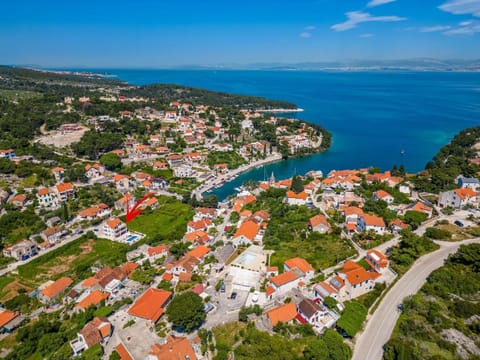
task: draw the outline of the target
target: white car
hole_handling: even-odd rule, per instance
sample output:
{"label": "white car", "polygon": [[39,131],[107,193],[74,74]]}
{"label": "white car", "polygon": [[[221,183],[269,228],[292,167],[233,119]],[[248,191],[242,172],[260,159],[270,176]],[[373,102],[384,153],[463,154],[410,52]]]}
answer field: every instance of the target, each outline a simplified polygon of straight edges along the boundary
{"label": "white car", "polygon": [[255,291],[252,296],[252,302],[254,302],[254,303],[258,302],[260,293],[257,291]]}

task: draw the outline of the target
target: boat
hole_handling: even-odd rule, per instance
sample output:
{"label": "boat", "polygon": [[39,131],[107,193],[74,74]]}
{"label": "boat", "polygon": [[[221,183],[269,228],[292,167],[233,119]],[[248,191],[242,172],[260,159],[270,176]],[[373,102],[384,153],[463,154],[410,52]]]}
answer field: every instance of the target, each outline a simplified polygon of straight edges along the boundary
{"label": "boat", "polygon": [[401,155],[403,156],[405,154],[405,150],[403,148],[400,152]]}

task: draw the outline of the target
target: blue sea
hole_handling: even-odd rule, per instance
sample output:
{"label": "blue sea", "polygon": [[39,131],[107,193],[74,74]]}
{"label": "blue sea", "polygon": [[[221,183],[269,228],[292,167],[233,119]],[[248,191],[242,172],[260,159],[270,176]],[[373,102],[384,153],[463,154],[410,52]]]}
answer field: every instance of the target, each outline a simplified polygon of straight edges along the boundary
{"label": "blue sea", "polygon": [[321,170],[325,173],[333,169],[344,169],[377,166],[385,170],[389,169],[395,164],[404,164],[408,172],[419,172],[442,146],[449,142],[456,133],[467,127],[480,125],[480,73],[385,72],[336,72],[266,71],[162,70],[123,70],[101,69],[96,71],[115,75],[120,79],[133,84],[167,83],[178,84],[234,93],[260,96],[293,102],[306,111],[295,116],[323,126],[333,134],[333,144],[328,152],[272,164],[246,173],[214,192],[222,199],[234,192],[234,188],[240,185],[247,179],[262,180],[273,172],[276,178],[287,178],[295,173],[303,174],[312,169]]}

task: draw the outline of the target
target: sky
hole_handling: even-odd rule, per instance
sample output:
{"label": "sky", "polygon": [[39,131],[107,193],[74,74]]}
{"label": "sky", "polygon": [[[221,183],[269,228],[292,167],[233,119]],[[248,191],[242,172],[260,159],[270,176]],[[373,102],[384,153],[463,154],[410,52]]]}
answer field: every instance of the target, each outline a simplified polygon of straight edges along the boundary
{"label": "sky", "polygon": [[174,66],[265,63],[287,63],[366,59],[371,60],[404,59],[423,57],[446,59],[480,59],[480,0],[192,0],[172,1],[159,0],[115,1],[106,0],[62,1],[15,0],[2,2],[0,6],[0,64],[54,67],[158,68]]}

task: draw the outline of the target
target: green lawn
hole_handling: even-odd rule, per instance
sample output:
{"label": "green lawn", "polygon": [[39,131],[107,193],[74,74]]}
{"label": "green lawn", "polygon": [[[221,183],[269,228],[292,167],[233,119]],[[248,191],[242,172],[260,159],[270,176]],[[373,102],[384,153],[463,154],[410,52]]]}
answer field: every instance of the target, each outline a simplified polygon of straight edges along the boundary
{"label": "green lawn", "polygon": [[0,298],[1,298],[9,291],[5,292],[2,290],[9,284],[15,280],[13,277],[9,276],[4,276],[0,278]]}
{"label": "green lawn", "polygon": [[70,276],[75,280],[80,280],[88,276],[90,272],[90,267],[97,262],[103,264],[111,266],[116,266],[126,261],[126,253],[129,249],[128,245],[119,243],[104,239],[92,239],[86,236],[84,236],[66,245],[36,259],[27,264],[20,266],[18,270],[20,280],[33,286],[37,285],[49,279],[55,279],[62,276]]}
{"label": "green lawn", "polygon": [[147,241],[152,239],[158,236],[169,241],[172,241],[181,239],[186,231],[186,223],[191,220],[194,214],[193,209],[189,206],[174,198],[163,196],[159,198],[159,207],[153,211],[144,213],[128,223],[128,227],[130,230],[139,232],[145,234],[147,237]]}
{"label": "green lawn", "polygon": [[281,242],[268,248],[276,251],[272,256],[271,261],[271,265],[283,268],[283,263],[287,258],[298,257],[304,258],[311,263],[315,269],[324,269],[335,265],[340,261],[357,254],[356,250],[349,244],[347,240],[342,239],[334,235],[322,235],[318,233],[312,233],[308,238],[303,240],[297,237],[288,242]]}

